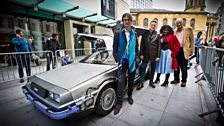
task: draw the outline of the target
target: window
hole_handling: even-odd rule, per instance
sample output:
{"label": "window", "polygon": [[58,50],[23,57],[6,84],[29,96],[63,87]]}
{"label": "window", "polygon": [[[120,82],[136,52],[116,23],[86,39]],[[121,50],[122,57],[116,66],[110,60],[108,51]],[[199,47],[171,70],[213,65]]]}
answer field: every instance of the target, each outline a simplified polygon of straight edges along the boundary
{"label": "window", "polygon": [[172,27],[175,29],[176,28],[176,24],[175,23],[177,19],[175,18],[174,18],[172,23]]}
{"label": "window", "polygon": [[46,24],[46,32],[50,32],[50,25],[48,24]]}
{"label": "window", "polygon": [[18,27],[23,28],[24,28],[23,20],[22,19],[18,19]]}
{"label": "window", "polygon": [[167,18],[163,19],[163,25],[167,25],[168,23]]}
{"label": "window", "polygon": [[148,26],[148,18],[144,18],[143,23],[143,27],[147,28]]}
{"label": "window", "polygon": [[195,27],[195,19],[191,19],[190,24],[190,28],[191,26],[194,31]]}
{"label": "window", "polygon": [[32,31],[36,31],[36,25],[33,21],[31,24],[31,29]]}
{"label": "window", "polygon": [[183,26],[186,26],[186,20],[187,19],[183,18]]}
{"label": "window", "polygon": [[13,18],[8,18],[8,28],[13,29],[14,27],[14,23]]}
{"label": "window", "polygon": [[3,17],[0,17],[0,28],[3,28]]}
{"label": "window", "polygon": [[136,20],[133,20],[132,23],[132,25],[136,25]]}

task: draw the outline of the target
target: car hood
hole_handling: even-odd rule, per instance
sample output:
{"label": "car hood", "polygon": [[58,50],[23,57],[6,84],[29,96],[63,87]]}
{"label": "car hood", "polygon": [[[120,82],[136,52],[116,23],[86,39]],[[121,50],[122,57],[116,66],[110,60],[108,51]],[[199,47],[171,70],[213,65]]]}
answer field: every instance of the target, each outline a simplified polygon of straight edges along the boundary
{"label": "car hood", "polygon": [[52,84],[68,90],[88,80],[97,76],[98,75],[102,74],[102,73],[114,68],[117,66],[109,65],[105,65],[81,63],[75,63],[62,67],[37,75],[35,76],[38,78]]}

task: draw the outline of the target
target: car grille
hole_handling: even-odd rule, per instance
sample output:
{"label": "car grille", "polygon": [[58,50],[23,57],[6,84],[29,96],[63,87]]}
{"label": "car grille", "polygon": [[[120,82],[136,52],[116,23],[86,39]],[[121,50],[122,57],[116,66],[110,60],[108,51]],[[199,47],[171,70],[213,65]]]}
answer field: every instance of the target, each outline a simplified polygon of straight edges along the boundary
{"label": "car grille", "polygon": [[48,91],[38,85],[34,82],[31,82],[31,90],[32,90],[40,96],[44,98],[48,97]]}

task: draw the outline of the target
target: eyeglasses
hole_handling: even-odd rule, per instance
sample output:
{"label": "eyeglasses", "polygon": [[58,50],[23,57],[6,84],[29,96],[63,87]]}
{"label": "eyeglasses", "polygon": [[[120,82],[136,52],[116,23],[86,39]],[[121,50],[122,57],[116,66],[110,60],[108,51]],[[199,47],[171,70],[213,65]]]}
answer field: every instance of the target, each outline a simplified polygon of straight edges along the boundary
{"label": "eyeglasses", "polygon": [[123,19],[124,22],[128,21],[129,22],[133,21],[130,19]]}

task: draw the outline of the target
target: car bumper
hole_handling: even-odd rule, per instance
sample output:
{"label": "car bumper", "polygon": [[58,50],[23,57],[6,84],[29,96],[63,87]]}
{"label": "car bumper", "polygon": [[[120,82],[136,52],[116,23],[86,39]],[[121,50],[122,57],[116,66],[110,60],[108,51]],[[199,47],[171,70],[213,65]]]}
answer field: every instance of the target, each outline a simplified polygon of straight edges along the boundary
{"label": "car bumper", "polygon": [[27,86],[23,86],[22,88],[23,92],[29,101],[36,106],[36,108],[40,110],[43,113],[53,119],[62,119],[67,117],[75,113],[78,113],[88,109],[94,108],[93,102],[94,104],[94,101],[92,101],[93,103],[91,104],[86,105],[87,101],[89,103],[90,100],[94,100],[94,97],[85,98],[87,99],[76,103],[70,104],[62,108],[58,109],[54,108],[48,104],[43,102],[42,100],[35,96],[35,94],[31,91],[30,90]]}

